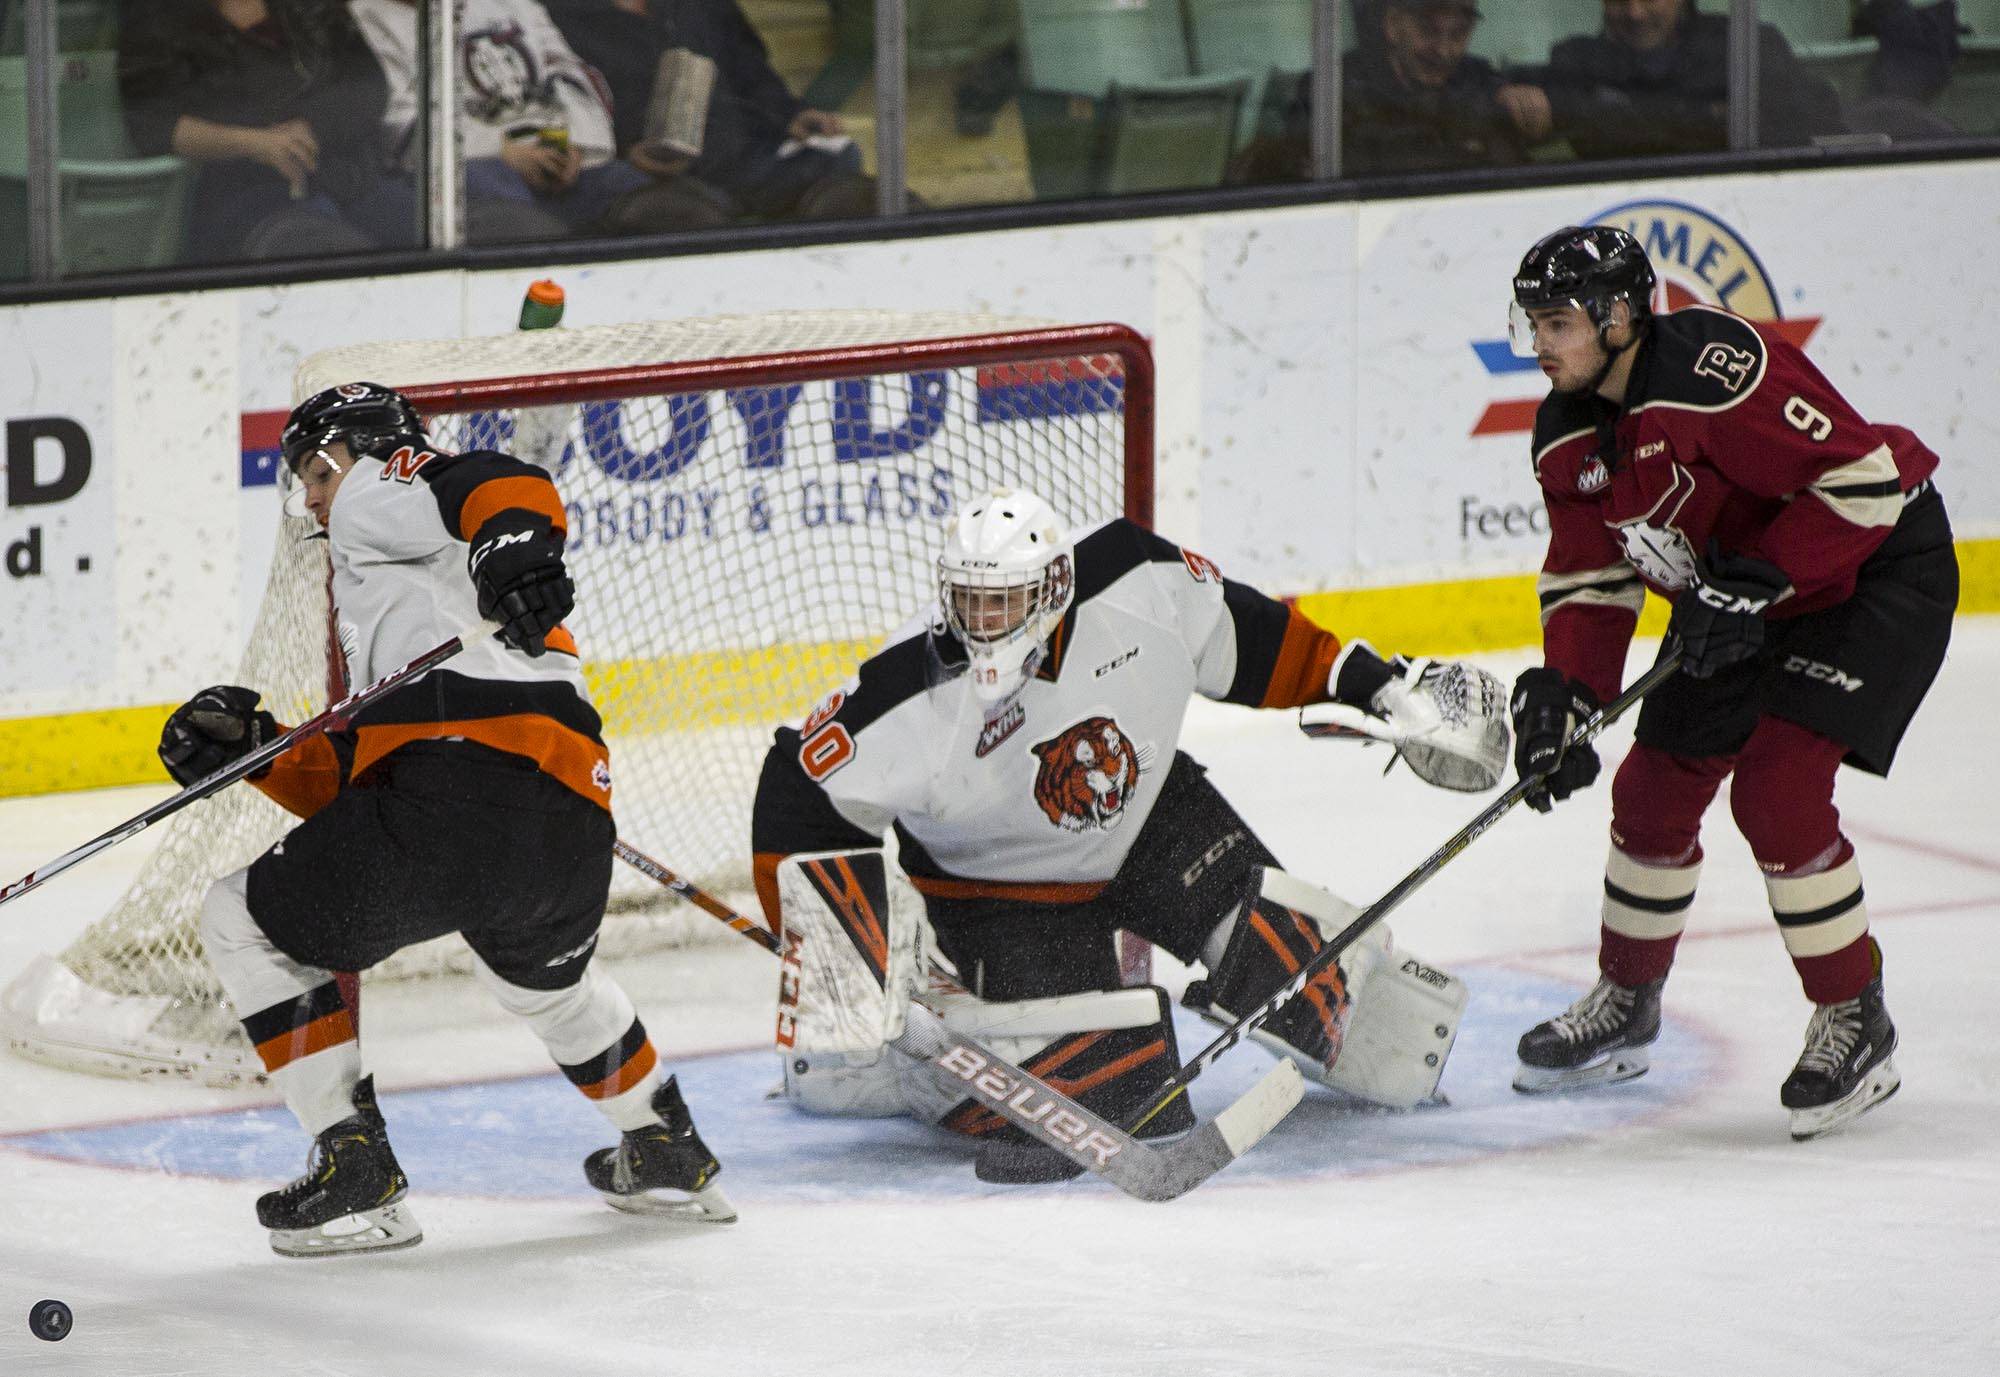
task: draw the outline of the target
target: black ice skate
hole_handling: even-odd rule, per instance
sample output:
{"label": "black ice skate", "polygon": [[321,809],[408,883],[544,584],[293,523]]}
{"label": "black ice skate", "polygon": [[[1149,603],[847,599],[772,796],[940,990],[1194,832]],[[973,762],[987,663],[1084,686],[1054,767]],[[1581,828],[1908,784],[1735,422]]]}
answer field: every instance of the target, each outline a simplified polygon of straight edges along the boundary
{"label": "black ice skate", "polygon": [[402,1201],[409,1184],[390,1147],[370,1075],[357,1084],[352,1095],[356,1114],[329,1127],[316,1138],[306,1174],[285,1187],[261,1196],[257,1203],[258,1220],[269,1229],[272,1249],[288,1257],[315,1257],[406,1248],[423,1241],[421,1228]]}
{"label": "black ice skate", "polygon": [[623,1134],[617,1147],[599,1149],[585,1158],[584,1169],[587,1180],[614,1208],[630,1213],[669,1216],[702,1223],[730,1223],[737,1218],[735,1209],[711,1182],[722,1167],[698,1136],[676,1081],[672,1076],[652,1095],[651,1106],[662,1122]]}
{"label": "black ice skate", "polygon": [[1633,987],[1621,986],[1602,976],[1594,988],[1561,1014],[1530,1029],[1520,1040],[1513,1089],[1523,1093],[1543,1093],[1627,1080],[1643,1075],[1650,1067],[1648,1047],[1657,1037],[1660,1025],[1660,999],[1664,978]]}
{"label": "black ice skate", "polygon": [[1898,1036],[1885,1008],[1881,978],[1879,973],[1854,999],[1816,1006],[1807,1029],[1804,1052],[1781,1088],[1781,1103],[1791,1111],[1791,1137],[1801,1141],[1819,1136],[1886,1100],[1900,1087],[1900,1074],[1892,1060]]}

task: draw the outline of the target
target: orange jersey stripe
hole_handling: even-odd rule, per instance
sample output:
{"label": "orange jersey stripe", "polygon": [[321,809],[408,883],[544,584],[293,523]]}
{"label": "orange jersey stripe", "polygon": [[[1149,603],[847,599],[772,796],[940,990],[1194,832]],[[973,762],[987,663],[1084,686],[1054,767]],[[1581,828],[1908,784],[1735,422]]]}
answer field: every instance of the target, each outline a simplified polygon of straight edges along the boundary
{"label": "orange jersey stripe", "polygon": [[337,754],[324,735],[316,734],[296,744],[276,760],[265,775],[250,782],[273,801],[300,817],[309,817],[332,801],[344,783]]}
{"label": "orange jersey stripe", "polygon": [[341,1009],[313,1021],[299,1028],[257,1044],[256,1050],[267,1071],[272,1073],[301,1058],[356,1039],[349,1011]]}
{"label": "orange jersey stripe", "polygon": [[602,744],[573,731],[543,714],[518,714],[505,716],[436,722],[372,725],[359,728],[353,771],[355,777],[399,747],[412,741],[461,738],[533,760],[539,768],[572,790],[609,811],[610,805],[608,752]]}
{"label": "orange jersey stripe", "polygon": [[1295,608],[1288,609],[1288,624],[1261,705],[1267,708],[1297,707],[1329,699],[1328,680],[1340,649],[1339,639],[1313,623]]}
{"label": "orange jersey stripe", "polygon": [[558,533],[566,534],[566,518],[559,494],[552,483],[544,478],[520,476],[489,479],[473,490],[461,508],[459,533],[462,539],[471,541],[482,526],[496,515],[508,510],[526,510],[547,516]]}
{"label": "orange jersey stripe", "polygon": [[657,1066],[657,1053],[648,1039],[613,1075],[598,1082],[579,1086],[579,1091],[586,1097],[599,1100],[612,1098],[631,1089]]}
{"label": "orange jersey stripe", "polygon": [[1078,883],[989,881],[910,876],[910,883],[919,893],[929,897],[956,899],[977,898],[1006,898],[1059,904],[1082,903],[1096,898],[1108,887],[1108,882],[1084,882]]}

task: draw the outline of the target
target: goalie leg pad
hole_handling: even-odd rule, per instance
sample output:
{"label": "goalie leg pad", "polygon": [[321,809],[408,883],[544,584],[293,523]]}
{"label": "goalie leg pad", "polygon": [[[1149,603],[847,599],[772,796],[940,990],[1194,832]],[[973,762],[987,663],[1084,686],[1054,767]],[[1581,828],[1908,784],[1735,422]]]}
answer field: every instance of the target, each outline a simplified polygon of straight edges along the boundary
{"label": "goalie leg pad", "polygon": [[1357,998],[1338,1059],[1326,1079],[1327,1085],[1375,1104],[1397,1109],[1411,1108],[1434,1098],[1470,994],[1463,980],[1397,948],[1384,955],[1372,947],[1362,957],[1369,966],[1364,993]]}
{"label": "goalie leg pad", "polygon": [[[1378,922],[1365,931],[1332,965],[1251,1036],[1323,1084],[1387,1108],[1410,1108],[1433,1096],[1452,1047],[1468,994],[1462,980],[1395,949],[1387,925]],[[1263,1002],[1359,913],[1357,906],[1282,871],[1266,869],[1234,925],[1211,938],[1210,948],[1224,948],[1211,962],[1208,978],[1190,983],[1183,1002],[1212,1021],[1225,1026]]]}
{"label": "goalie leg pad", "polygon": [[[977,1037],[1095,1113],[1118,1123],[1137,1113],[1180,1064],[1168,996],[1159,987],[1147,986],[1029,1001],[991,1003],[963,995],[938,997],[939,1013],[953,1030]],[[947,1130],[982,1138],[975,1174],[988,1182],[1021,1183],[1068,1180],[1083,1168],[966,1097],[951,1096],[937,1122]],[[1195,1120],[1185,1096],[1179,1097],[1135,1133],[1140,1138],[1163,1137],[1192,1129]]]}
{"label": "goalie leg pad", "polygon": [[777,1045],[783,1051],[873,1052],[902,1034],[909,999],[916,985],[921,946],[913,898],[906,899],[899,886],[893,902],[884,859],[878,850],[790,856],[777,870],[784,945],[781,955]]}
{"label": "goalie leg pad", "polygon": [[[1340,931],[1359,910],[1339,897],[1273,867],[1251,871],[1249,896],[1211,937],[1206,952],[1208,978],[1189,982],[1182,1002],[1209,1020],[1226,1025],[1259,1005],[1294,975],[1325,945],[1325,933]],[[1250,1035],[1295,1062],[1306,1075],[1324,1081],[1338,1057],[1356,994],[1350,972],[1355,963],[1352,949],[1311,980],[1299,994]]]}
{"label": "goalie leg pad", "polygon": [[783,940],[775,1043],[783,1069],[785,1094],[799,1109],[818,1114],[871,1117],[903,1113],[908,1059],[892,1053],[886,1044],[902,1034],[921,959],[921,934],[914,896],[890,883],[884,858],[878,850],[791,855],[777,867]]}

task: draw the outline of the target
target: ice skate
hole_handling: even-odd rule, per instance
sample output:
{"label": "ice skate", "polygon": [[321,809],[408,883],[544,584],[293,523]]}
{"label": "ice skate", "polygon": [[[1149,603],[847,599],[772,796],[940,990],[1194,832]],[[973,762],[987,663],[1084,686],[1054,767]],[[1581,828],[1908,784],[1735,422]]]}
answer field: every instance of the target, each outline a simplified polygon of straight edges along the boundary
{"label": "ice skate", "polygon": [[1801,1141],[1820,1136],[1888,1099],[1900,1087],[1900,1074],[1893,1059],[1898,1037],[1884,1005],[1882,982],[1878,974],[1854,999],[1816,1006],[1808,1026],[1803,1054],[1781,1088],[1781,1103],[1791,1111],[1791,1138]]}
{"label": "ice skate", "polygon": [[1519,1063],[1512,1087],[1521,1093],[1544,1093],[1618,1082],[1642,1076],[1650,1067],[1648,1047],[1658,1037],[1663,978],[1634,987],[1621,986],[1602,976],[1594,987],[1562,1014],[1535,1026],[1522,1036],[1518,1049]]}
{"label": "ice skate", "polygon": [[357,1083],[352,1096],[356,1114],[331,1126],[316,1138],[306,1174],[286,1186],[261,1197],[256,1204],[259,1221],[269,1229],[273,1251],[288,1257],[313,1257],[408,1248],[422,1241],[422,1229],[403,1202],[408,1183],[389,1144],[370,1075]]}
{"label": "ice skate", "polygon": [[722,1167],[698,1136],[674,1078],[670,1077],[655,1093],[650,1104],[662,1122],[625,1133],[617,1147],[599,1149],[585,1158],[585,1177],[613,1208],[630,1213],[672,1217],[700,1223],[730,1223],[737,1218],[736,1210],[711,1182]]}

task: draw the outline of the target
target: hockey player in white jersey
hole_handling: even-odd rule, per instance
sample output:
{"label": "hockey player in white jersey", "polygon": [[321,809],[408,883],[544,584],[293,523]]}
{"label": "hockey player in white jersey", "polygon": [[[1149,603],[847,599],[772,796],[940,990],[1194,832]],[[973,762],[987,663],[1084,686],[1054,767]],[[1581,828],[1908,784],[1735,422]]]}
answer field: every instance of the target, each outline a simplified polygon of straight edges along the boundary
{"label": "hockey player in white jersey", "polygon": [[[333,973],[363,970],[410,944],[456,931],[473,951],[475,970],[505,1008],[529,1022],[567,1076],[623,1135],[585,1160],[585,1177],[617,1208],[724,1223],[735,1215],[710,1182],[719,1171],[627,996],[592,959],[608,889],[613,847],[608,756],[564,619],[575,599],[563,561],[565,509],[544,472],[498,452],[444,454],[431,449],[420,416],[397,392],[360,382],[315,394],[292,412],[281,438],[295,512],[313,516],[330,544],[334,609],[349,682],[367,683],[485,617],[503,628],[361,712],[346,728],[304,740],[251,780],[303,820],[265,855],[211,887],[200,922],[205,951],[265,1066],[315,1145],[306,1175],[257,1201],[276,1251],[296,1257],[410,1246],[422,1240],[357,1041],[356,1020]],[[159,754],[177,781],[191,783],[282,732],[253,689],[217,685],[198,694],[168,719]]]}
{"label": "hockey player in white jersey", "polygon": [[[976,1169],[988,1181],[1050,1180],[1075,1174],[1075,1166],[975,1105],[939,1090],[894,1048],[912,995],[1110,1119],[1132,1114],[1179,1064],[1167,997],[1158,987],[1121,988],[1115,934],[1125,929],[1207,969],[1183,1001],[1219,1023],[1255,1008],[1354,916],[1355,907],[1286,871],[1177,744],[1191,694],[1264,708],[1327,708],[1397,740],[1420,774],[1451,787],[1491,787],[1507,759],[1503,689],[1492,677],[1462,664],[1386,662],[1127,520],[1066,533],[1039,495],[998,491],[957,516],[939,563],[939,603],[906,624],[798,729],[782,728],[765,761],[753,817],[755,872],[767,919],[785,938],[778,1035],[789,1097],[809,1112],[911,1115],[983,1138]],[[1433,1096],[1466,998],[1462,982],[1394,948],[1379,924],[1256,1034],[1319,1081],[1372,1102],[1408,1108]],[[923,974],[920,920],[891,894],[874,853],[889,830],[953,980]],[[1140,1130],[1152,1136],[1192,1125],[1183,1096]]]}

